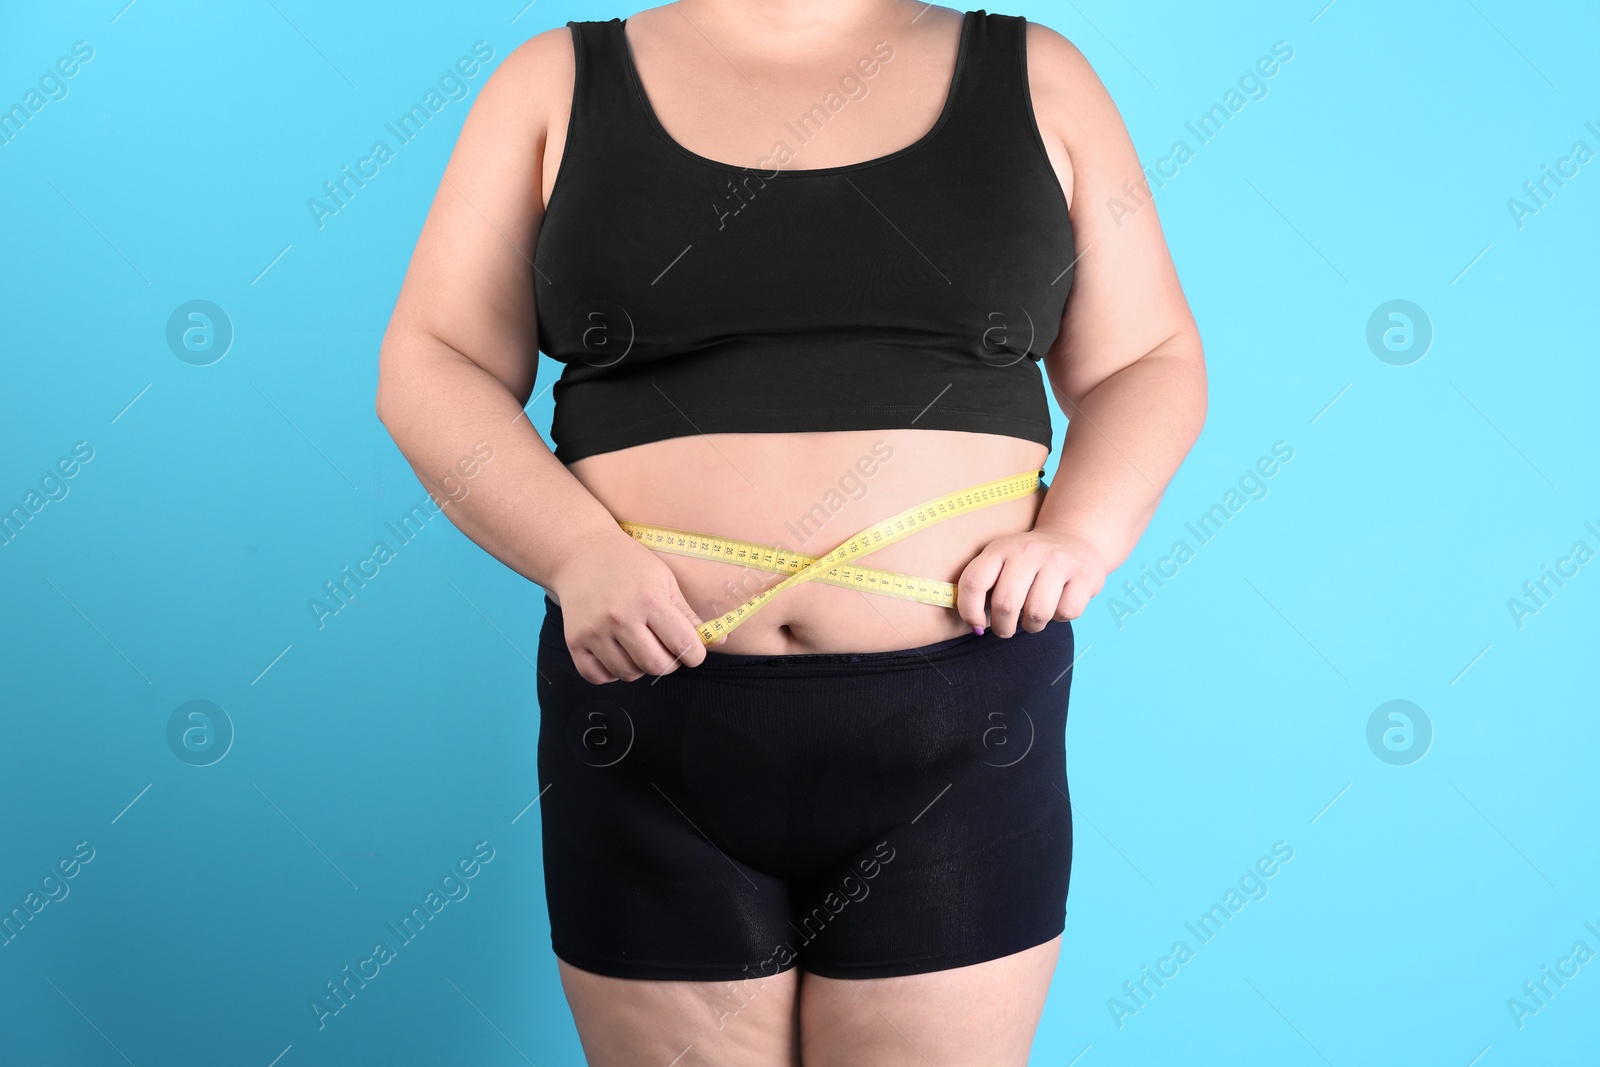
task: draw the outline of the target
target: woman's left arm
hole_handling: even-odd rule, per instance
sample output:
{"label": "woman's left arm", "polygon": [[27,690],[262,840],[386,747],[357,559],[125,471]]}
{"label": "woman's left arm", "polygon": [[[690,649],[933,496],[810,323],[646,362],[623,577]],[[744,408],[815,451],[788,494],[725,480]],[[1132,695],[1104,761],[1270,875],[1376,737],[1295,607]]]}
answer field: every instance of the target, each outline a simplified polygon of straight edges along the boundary
{"label": "woman's left arm", "polygon": [[1079,617],[1112,571],[1127,559],[1153,515],[1166,487],[1200,433],[1207,406],[1206,372],[1199,333],[1180,285],[1139,160],[1118,109],[1081,52],[1061,35],[1037,23],[1027,24],[1029,82],[1040,133],[1066,189],[1078,255],[1059,335],[1043,361],[1053,391],[1069,421],[1056,474],[1031,531],[998,537],[967,565],[958,584],[958,611],[970,625],[991,627],[1002,637]]}

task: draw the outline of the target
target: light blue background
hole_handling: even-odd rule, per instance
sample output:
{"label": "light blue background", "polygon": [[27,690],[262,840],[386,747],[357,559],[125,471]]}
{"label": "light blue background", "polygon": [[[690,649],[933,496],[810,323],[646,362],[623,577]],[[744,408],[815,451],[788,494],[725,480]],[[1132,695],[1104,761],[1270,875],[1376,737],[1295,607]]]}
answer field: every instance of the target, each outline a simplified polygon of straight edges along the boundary
{"label": "light blue background", "polygon": [[[1590,562],[1519,628],[1506,603],[1579,540],[1600,551],[1595,413],[1600,161],[1592,162],[1519,228],[1506,202],[1581,139],[1600,151],[1594,5],[1471,0],[1204,4],[1079,0],[994,9],[1047,22],[1090,56],[1150,164],[1280,39],[1295,56],[1158,194],[1159,212],[1209,353],[1210,420],[1139,547],[1082,620],[1068,741],[1078,838],[1064,951],[1035,1047],[1037,1064],[1579,1064],[1600,1056],[1600,960],[1591,961],[1519,1029],[1506,1001],[1600,926],[1595,711],[1600,562]],[[80,440],[95,454],[1,553],[0,907],[8,911],[83,839],[96,855],[0,955],[0,1062],[24,1064],[576,1064],[581,1055],[549,950],[535,800],[533,660],[542,593],[437,519],[319,632],[305,604],[425,494],[372,412],[378,344],[433,190],[484,73],[319,231],[305,203],[479,39],[501,59],[537,31],[630,11],[592,3],[347,4],[112,1],[6,6],[0,18],[0,104],[10,106],[78,39],[95,55],[0,153],[1,502],[7,510]],[[482,839],[495,850],[470,889],[320,1031],[307,1004]],[[1278,840],[1295,858],[1120,1029],[1107,1003],[1160,956]],[[1138,613],[1116,624],[1109,599],[1178,538],[1279,440],[1294,456]],[[168,315],[192,298],[223,306],[237,333],[225,358],[205,368],[179,361],[164,341]],[[225,708],[237,734],[224,760],[200,769],[174,758],[165,733],[174,708],[196,698]],[[1365,340],[1369,315],[1392,298],[1419,304],[1435,332],[1425,359],[1400,367],[1378,359]],[[1419,704],[1434,730],[1424,758],[1396,767],[1368,748],[1367,719],[1394,698]],[[556,364],[544,359],[532,419],[545,431]]]}

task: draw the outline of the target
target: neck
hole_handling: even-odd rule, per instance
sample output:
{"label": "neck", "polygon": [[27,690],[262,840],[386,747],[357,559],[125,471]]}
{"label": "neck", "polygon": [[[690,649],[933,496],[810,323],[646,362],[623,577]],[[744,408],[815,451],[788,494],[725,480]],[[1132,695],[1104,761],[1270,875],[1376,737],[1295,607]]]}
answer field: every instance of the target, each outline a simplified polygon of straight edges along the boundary
{"label": "neck", "polygon": [[775,44],[788,53],[836,50],[841,39],[910,25],[931,5],[903,0],[753,0],[676,0],[667,5],[710,39],[742,51],[771,54]]}

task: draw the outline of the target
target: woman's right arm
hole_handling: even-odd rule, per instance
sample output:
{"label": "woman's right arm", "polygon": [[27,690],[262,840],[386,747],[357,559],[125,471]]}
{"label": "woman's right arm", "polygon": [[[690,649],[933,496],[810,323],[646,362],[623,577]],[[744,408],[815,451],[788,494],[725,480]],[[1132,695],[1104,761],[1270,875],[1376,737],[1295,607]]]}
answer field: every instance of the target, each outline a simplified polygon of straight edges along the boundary
{"label": "woman's right arm", "polygon": [[634,540],[552,452],[522,411],[533,391],[538,361],[532,258],[543,214],[545,147],[554,124],[562,137],[575,67],[571,32],[563,26],[539,34],[513,51],[486,81],[466,120],[417,242],[380,349],[376,413],[424,485],[463,533],[511,569],[545,588],[564,611],[567,641],[581,675],[593,683],[668,673],[680,662],[697,666],[706,651],[694,629],[699,623],[666,563]]}

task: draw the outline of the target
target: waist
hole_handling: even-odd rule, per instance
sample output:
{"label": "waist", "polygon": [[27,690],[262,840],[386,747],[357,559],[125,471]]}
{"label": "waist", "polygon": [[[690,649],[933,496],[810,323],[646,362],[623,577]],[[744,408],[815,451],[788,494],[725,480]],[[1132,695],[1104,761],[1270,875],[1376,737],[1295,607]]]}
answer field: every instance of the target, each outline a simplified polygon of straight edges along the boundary
{"label": "waist", "polygon": [[[955,431],[898,429],[815,433],[712,434],[657,442],[579,460],[569,468],[617,519],[701,532],[821,556],[863,527],[952,490],[1042,465],[1047,450],[1035,442],[997,435]],[[970,632],[951,610],[812,582],[786,590],[712,651],[732,655],[781,655],[886,651],[927,645]],[[1032,528],[1045,487],[1036,493],[958,515],[863,557],[862,564],[955,583],[968,562],[994,537]],[[783,581],[783,576],[725,562],[662,554],[684,596],[703,621],[714,618]]]}

